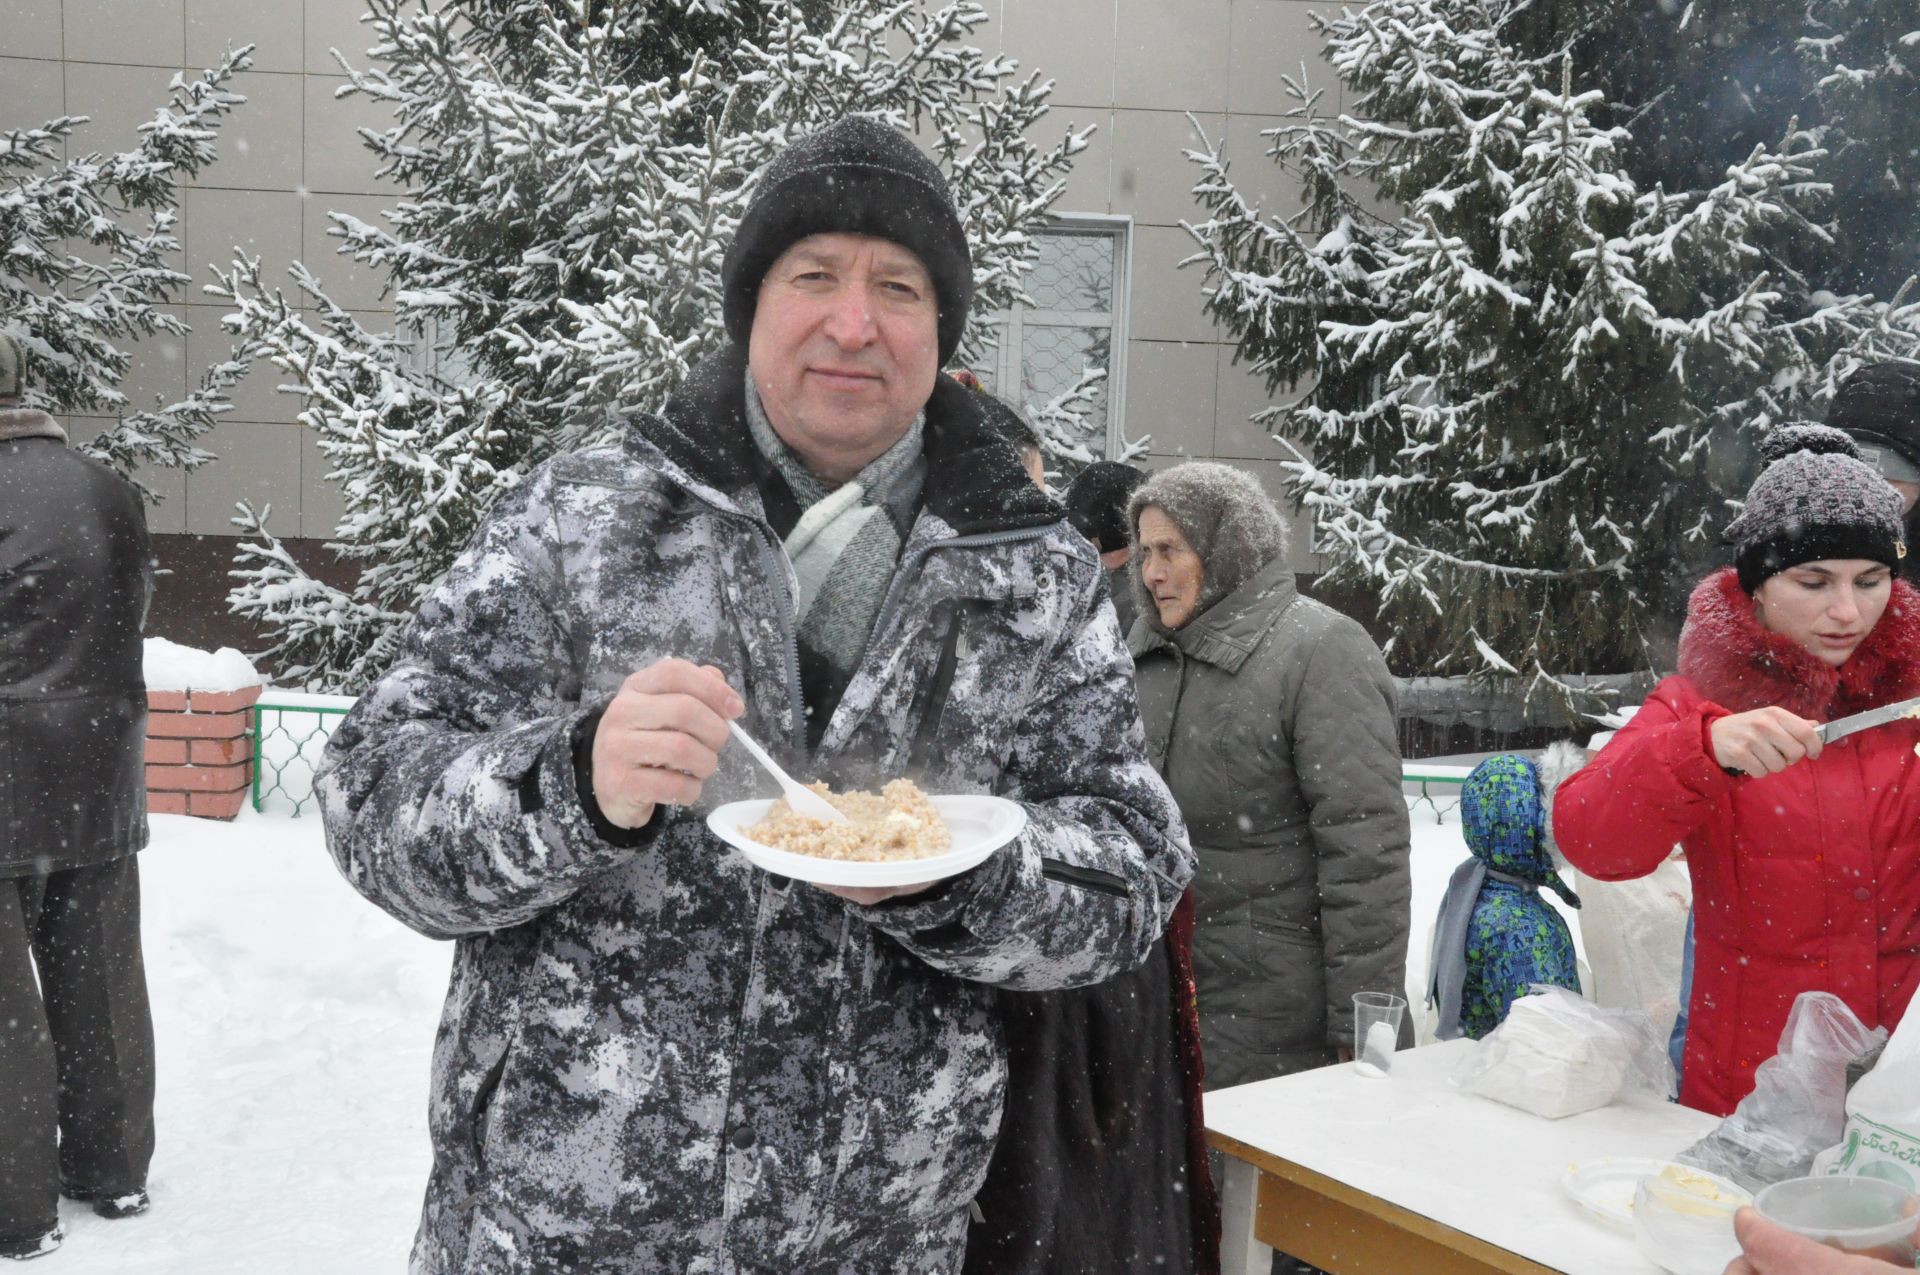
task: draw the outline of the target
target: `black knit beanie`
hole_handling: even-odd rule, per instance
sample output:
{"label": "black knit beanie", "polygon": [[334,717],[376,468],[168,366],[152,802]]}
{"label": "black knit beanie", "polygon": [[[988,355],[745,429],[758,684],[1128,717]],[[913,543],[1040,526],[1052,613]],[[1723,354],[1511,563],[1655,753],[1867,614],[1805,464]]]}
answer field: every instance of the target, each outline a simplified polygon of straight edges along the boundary
{"label": "black knit beanie", "polygon": [[1735,565],[1741,587],[1750,594],[1768,578],[1797,564],[1826,559],[1862,559],[1879,562],[1896,571],[1906,552],[1902,528],[1900,499],[1879,473],[1860,459],[1856,445],[1844,432],[1827,426],[1798,422],[1776,427],[1762,442],[1762,452],[1771,461],[1749,489],[1743,511],[1727,529],[1726,538],[1737,548]]}
{"label": "black knit beanie", "polygon": [[723,314],[728,333],[743,349],[747,346],[761,284],[767,270],[795,242],[814,234],[849,233],[881,237],[914,251],[931,276],[937,296],[940,361],[943,366],[953,358],[964,330],[974,290],[968,243],[945,179],[937,166],[898,130],[865,116],[849,116],[791,145],[768,163],[722,264]]}
{"label": "black knit beanie", "polygon": [[1101,461],[1087,466],[1069,484],[1064,499],[1070,523],[1084,536],[1099,543],[1103,552],[1110,552],[1132,543],[1131,527],[1126,516],[1127,502],[1148,476],[1138,468],[1121,462]]}
{"label": "black knit beanie", "polygon": [[1848,433],[1868,448],[1892,450],[1910,469],[1920,469],[1920,362],[1888,362],[1862,367],[1847,378],[1840,386],[1829,409],[1827,423]]}
{"label": "black knit beanie", "polygon": [[1044,443],[1038,431],[1011,404],[984,390],[977,390],[977,399],[985,424],[996,434],[1002,437],[1019,452],[1029,448],[1045,452]]}

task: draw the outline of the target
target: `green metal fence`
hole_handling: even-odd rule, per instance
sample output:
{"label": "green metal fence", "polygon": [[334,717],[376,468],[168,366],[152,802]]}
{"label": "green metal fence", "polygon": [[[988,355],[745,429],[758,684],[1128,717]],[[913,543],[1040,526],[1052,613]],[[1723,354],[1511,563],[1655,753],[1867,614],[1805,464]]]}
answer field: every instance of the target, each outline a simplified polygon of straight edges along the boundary
{"label": "green metal fence", "polygon": [[314,800],[312,781],[321,753],[337,722],[349,709],[343,706],[277,702],[264,695],[255,710],[252,741],[254,761],[252,803],[256,812],[263,811],[276,794],[291,805],[295,818]]}
{"label": "green metal fence", "polygon": [[[253,729],[254,766],[252,800],[254,809],[261,812],[276,795],[289,803],[296,818],[313,799],[312,778],[320,756],[338,721],[349,709],[348,704],[320,704],[277,701],[265,696],[256,706]],[[1435,799],[1437,793],[1454,796],[1472,768],[1407,761],[1402,766],[1403,784],[1419,787],[1413,804],[1425,801],[1442,823],[1446,815]]]}
{"label": "green metal fence", "polygon": [[1433,810],[1437,822],[1445,823],[1445,812],[1435,801],[1434,789],[1452,789],[1455,797],[1470,772],[1471,767],[1427,765],[1415,760],[1402,763],[1402,785],[1418,785],[1419,791],[1412,804],[1416,805],[1423,801]]}

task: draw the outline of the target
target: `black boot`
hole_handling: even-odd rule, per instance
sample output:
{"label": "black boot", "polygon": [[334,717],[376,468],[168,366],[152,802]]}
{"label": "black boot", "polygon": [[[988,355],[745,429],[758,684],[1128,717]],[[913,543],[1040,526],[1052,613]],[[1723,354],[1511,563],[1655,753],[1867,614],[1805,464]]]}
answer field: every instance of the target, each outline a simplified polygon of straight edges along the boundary
{"label": "black boot", "polygon": [[15,1238],[0,1237],[0,1258],[16,1260],[27,1260],[49,1254],[59,1248],[64,1237],[63,1229],[56,1223],[51,1230],[40,1234]]}
{"label": "black boot", "polygon": [[151,1204],[149,1192],[144,1187],[125,1190],[74,1188],[63,1183],[61,1193],[73,1200],[91,1203],[94,1212],[103,1218],[118,1219],[137,1215],[147,1211]]}

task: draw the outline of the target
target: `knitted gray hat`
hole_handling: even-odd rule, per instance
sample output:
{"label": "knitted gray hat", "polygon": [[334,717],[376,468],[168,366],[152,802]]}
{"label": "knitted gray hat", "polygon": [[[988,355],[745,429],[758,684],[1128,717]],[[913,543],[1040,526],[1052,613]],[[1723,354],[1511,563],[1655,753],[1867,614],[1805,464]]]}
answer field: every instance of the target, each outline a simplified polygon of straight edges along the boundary
{"label": "knitted gray hat", "polygon": [[1736,547],[1736,568],[1741,587],[1749,593],[1770,577],[1800,563],[1825,559],[1867,559],[1896,569],[1906,552],[1902,529],[1900,499],[1879,473],[1860,459],[1856,445],[1842,430],[1794,421],[1773,429],[1760,444],[1770,462],[1749,489],[1743,511],[1727,528],[1726,539]]}
{"label": "knitted gray hat", "polygon": [[761,282],[776,260],[796,242],[817,233],[854,233],[882,238],[912,250],[931,274],[939,305],[938,328],[941,365],[951,361],[963,333],[974,288],[968,243],[945,178],[937,166],[900,131],[865,116],[848,116],[792,145],[768,162],[722,263],[723,315],[729,336],[744,349],[748,343]]}
{"label": "knitted gray hat", "polygon": [[[1137,544],[1141,512],[1148,507],[1160,509],[1200,557],[1204,575],[1195,614],[1203,613],[1288,551],[1287,520],[1252,476],[1226,465],[1210,462],[1186,462],[1152,475],[1132,494],[1126,519]],[[1137,554],[1132,581],[1140,615],[1158,630],[1157,609],[1139,576]]]}
{"label": "knitted gray hat", "polygon": [[23,352],[15,339],[0,330],[0,406],[16,402],[22,396],[24,388],[25,360]]}

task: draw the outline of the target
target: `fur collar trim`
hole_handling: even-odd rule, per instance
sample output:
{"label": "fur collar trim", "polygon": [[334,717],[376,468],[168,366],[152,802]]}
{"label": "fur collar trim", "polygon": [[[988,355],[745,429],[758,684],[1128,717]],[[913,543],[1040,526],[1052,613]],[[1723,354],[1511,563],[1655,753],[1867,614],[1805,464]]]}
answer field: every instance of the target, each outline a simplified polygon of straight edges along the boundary
{"label": "fur collar trim", "polygon": [[[941,373],[926,407],[926,429],[923,446],[928,465],[924,507],[964,535],[1047,525],[1065,518],[1063,507],[1032,483],[1013,446],[989,424],[975,392]],[[746,419],[745,396],[746,356],[742,348],[731,345],[696,367],[659,415],[637,418],[630,428],[692,477],[721,491],[733,491],[758,482],[761,470]]]}
{"label": "fur collar trim", "polygon": [[0,441],[10,441],[18,439],[41,438],[54,440],[64,444],[68,441],[66,431],[47,413],[36,409],[0,408]]}
{"label": "fur collar trim", "polygon": [[1892,598],[1879,623],[1843,667],[1833,668],[1788,638],[1764,629],[1754,617],[1752,599],[1740,586],[1732,567],[1708,575],[1694,590],[1679,645],[1678,671],[1706,697],[1735,713],[1775,704],[1812,720],[1823,721],[1920,695],[1920,593],[1902,579],[1892,580]]}

